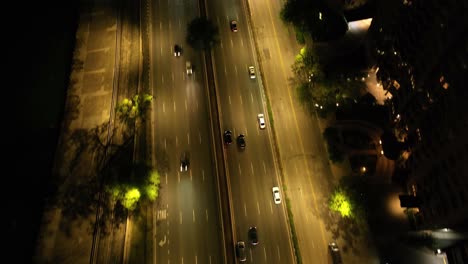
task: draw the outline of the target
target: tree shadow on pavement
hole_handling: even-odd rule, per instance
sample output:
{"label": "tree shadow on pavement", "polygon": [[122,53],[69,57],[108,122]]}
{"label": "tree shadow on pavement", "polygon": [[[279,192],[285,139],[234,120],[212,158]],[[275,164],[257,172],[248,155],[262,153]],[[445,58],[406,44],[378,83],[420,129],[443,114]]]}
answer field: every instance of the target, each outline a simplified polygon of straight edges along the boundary
{"label": "tree shadow on pavement", "polygon": [[162,175],[170,170],[169,159],[167,152],[161,145],[162,144],[157,143],[155,147],[155,148],[156,170]]}
{"label": "tree shadow on pavement", "polygon": [[[110,222],[117,226],[121,224],[126,217],[126,212],[117,205],[111,203],[109,197],[102,189],[102,183],[103,177],[108,177],[113,173],[120,175],[129,172],[124,168],[129,168],[132,160],[133,151],[127,152],[128,148],[133,149],[132,139],[129,135],[122,145],[108,144],[109,122],[105,122],[90,129],[77,129],[72,131],[68,139],[66,148],[67,152],[64,158],[62,166],[65,168],[66,174],[60,184],[60,193],[58,193],[56,205],[61,208],[63,217],[69,219],[69,221],[62,221],[63,225],[61,226],[65,233],[70,235],[69,225],[70,221],[89,218],[96,214],[99,203],[101,203],[101,215],[100,220],[101,234],[107,234],[108,226]],[[90,232],[93,232],[95,221],[90,222]],[[117,128],[113,128],[113,131],[109,134],[114,134]]]}

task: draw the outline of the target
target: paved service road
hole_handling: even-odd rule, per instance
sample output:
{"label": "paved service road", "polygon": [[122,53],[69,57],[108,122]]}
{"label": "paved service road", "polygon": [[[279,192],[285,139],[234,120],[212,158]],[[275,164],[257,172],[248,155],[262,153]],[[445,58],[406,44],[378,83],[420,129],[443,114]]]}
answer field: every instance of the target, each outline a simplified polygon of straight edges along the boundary
{"label": "paved service road", "polygon": [[[268,121],[264,130],[260,129],[257,120],[257,114],[262,113],[267,114],[259,73],[253,46],[252,35],[246,15],[246,8],[243,1],[237,1],[231,0],[223,1],[207,0],[208,16],[219,27],[221,44],[213,50],[214,62],[214,67],[220,112],[222,130],[231,130],[234,136],[232,144],[225,147],[225,155],[227,175],[230,183],[234,218],[234,239],[246,241],[247,247],[247,263],[293,263],[292,245],[290,241],[284,201],[278,205],[274,204],[272,192],[272,186],[281,186],[277,167],[274,161],[271,143],[271,133]],[[259,242],[255,247],[248,242],[248,230],[250,226],[257,226]],[[246,136],[246,146],[244,150],[239,149],[236,143],[236,137],[241,133]],[[248,68],[251,64],[257,71],[255,80],[250,78]],[[230,26],[230,20],[237,20],[238,32],[232,32]]]}
{"label": "paved service road", "polygon": [[330,235],[326,233],[325,226],[323,220],[325,197],[329,189],[332,176],[317,120],[305,113],[296,99],[296,94],[288,79],[292,76],[291,67],[294,61],[294,57],[300,50],[295,41],[293,31],[288,31],[278,16],[282,6],[282,1],[249,1],[250,8],[259,49],[262,68],[265,75],[265,85],[271,101],[275,122],[275,131],[287,188],[287,194],[291,202],[297,236],[303,263],[329,263],[327,245]]}
{"label": "paved service road", "polygon": [[[152,87],[154,96],[153,113],[154,119],[153,140],[156,165],[161,173],[161,194],[155,208],[157,220],[155,241],[156,249],[155,263],[222,263],[222,253],[221,228],[214,176],[207,97],[201,54],[191,49],[185,42],[187,24],[199,14],[198,1],[165,1],[159,0],[153,2],[152,11]],[[189,160],[188,170],[180,172],[180,158],[182,153],[187,153]],[[173,48],[175,44],[179,44],[182,48],[181,57],[175,57]],[[187,75],[185,61],[190,61],[193,66],[193,74]]]}

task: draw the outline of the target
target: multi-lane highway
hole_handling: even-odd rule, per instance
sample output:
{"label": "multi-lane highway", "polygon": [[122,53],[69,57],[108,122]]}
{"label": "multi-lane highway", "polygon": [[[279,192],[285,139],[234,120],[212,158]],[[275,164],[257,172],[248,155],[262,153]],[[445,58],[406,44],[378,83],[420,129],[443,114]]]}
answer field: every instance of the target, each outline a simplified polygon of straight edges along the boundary
{"label": "multi-lane highway", "polygon": [[[227,175],[230,185],[231,200],[233,211],[234,239],[246,241],[247,246],[247,261],[258,263],[293,263],[293,255],[291,246],[284,202],[278,205],[273,202],[272,187],[281,185],[280,179],[273,153],[271,131],[267,121],[266,129],[260,129],[257,119],[257,114],[262,113],[267,116],[266,105],[259,74],[252,33],[249,28],[249,23],[246,14],[246,8],[243,1],[213,1],[207,1],[207,12],[209,19],[219,27],[221,43],[213,50],[213,60],[222,130],[231,130],[234,137],[234,143],[224,149]],[[258,230],[259,243],[253,247],[248,239],[248,230],[250,226],[256,226]],[[246,138],[246,147],[242,151],[236,144],[235,139],[240,134],[244,134]],[[248,66],[254,66],[257,70],[256,79],[251,79],[248,70]],[[237,32],[231,31],[230,24],[232,20],[237,21]]]}
{"label": "multi-lane highway", "polygon": [[[192,50],[185,42],[187,24],[194,18],[199,16],[198,1],[153,1],[152,20],[152,86],[154,97],[153,111],[154,115],[153,140],[156,165],[161,170],[161,193],[154,213],[157,219],[155,242],[156,246],[154,261],[158,263],[222,263],[222,236],[214,175],[207,96],[201,54]],[[183,153],[187,153],[189,160],[188,170],[180,172],[180,158]],[[175,43],[182,47],[181,57],[174,56]],[[190,76],[186,70],[187,60],[193,65],[193,72]]]}

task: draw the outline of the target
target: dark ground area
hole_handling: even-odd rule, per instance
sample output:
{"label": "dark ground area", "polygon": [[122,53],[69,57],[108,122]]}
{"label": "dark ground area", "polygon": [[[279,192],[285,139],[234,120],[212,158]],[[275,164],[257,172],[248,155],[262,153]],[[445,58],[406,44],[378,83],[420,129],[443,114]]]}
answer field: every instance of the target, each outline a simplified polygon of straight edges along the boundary
{"label": "dark ground area", "polygon": [[3,89],[8,96],[3,98],[6,102],[2,127],[2,150],[5,163],[2,167],[3,191],[5,208],[3,208],[7,237],[5,241],[8,245],[5,251],[15,263],[31,263],[46,197],[53,192],[51,172],[58,137],[73,51],[77,21],[77,1],[47,1],[34,4],[24,3],[20,6],[4,8],[4,12],[12,12],[10,20],[3,23],[7,28],[4,35],[8,48],[3,51],[7,53],[7,68]]}

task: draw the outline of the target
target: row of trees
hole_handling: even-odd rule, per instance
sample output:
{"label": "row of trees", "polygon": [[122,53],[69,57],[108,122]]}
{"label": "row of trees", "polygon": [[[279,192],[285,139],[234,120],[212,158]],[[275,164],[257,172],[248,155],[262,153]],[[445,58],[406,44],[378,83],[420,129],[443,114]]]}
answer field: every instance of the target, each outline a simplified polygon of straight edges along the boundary
{"label": "row of trees", "polygon": [[[116,153],[114,157],[110,161],[110,171],[104,188],[114,202],[119,204],[126,209],[131,211],[136,209],[139,202],[146,201],[154,201],[158,197],[159,191],[160,176],[158,172],[145,163],[134,163],[133,158],[133,144],[124,144],[122,153]],[[125,98],[120,101],[115,108],[118,119],[124,124],[124,129],[131,131],[130,138],[133,138],[135,134],[135,127],[140,121],[144,121],[150,108],[153,96],[146,93],[137,94],[130,98]],[[132,143],[133,139],[128,142]]]}
{"label": "row of trees", "polygon": [[288,0],[283,7],[280,14],[282,20],[286,23],[291,23],[294,27],[296,31],[296,37],[299,43],[304,44],[304,34],[310,34],[314,41],[327,41],[337,39],[345,34],[348,29],[347,21],[341,11],[337,8],[333,8],[328,5],[325,0],[317,0],[313,1],[305,0]]}
{"label": "row of trees", "polygon": [[364,86],[362,75],[354,70],[344,69],[341,72],[325,62],[317,53],[314,49],[310,48],[304,47],[296,57],[295,62],[292,66],[292,70],[294,74],[292,81],[293,86],[295,87],[300,101],[308,110],[312,112],[316,110],[320,113],[325,115],[334,111],[338,107],[343,105],[349,102],[353,102],[361,96],[361,91]]}

